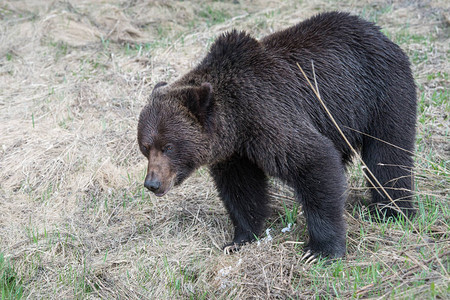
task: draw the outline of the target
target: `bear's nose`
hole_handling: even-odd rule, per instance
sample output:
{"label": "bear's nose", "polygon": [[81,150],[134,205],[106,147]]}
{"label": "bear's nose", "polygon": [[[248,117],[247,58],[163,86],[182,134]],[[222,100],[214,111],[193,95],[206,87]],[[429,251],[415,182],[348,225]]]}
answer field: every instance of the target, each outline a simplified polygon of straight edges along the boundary
{"label": "bear's nose", "polygon": [[160,187],[161,186],[161,182],[159,180],[155,179],[146,179],[144,183],[144,186],[149,190],[153,192],[157,191]]}

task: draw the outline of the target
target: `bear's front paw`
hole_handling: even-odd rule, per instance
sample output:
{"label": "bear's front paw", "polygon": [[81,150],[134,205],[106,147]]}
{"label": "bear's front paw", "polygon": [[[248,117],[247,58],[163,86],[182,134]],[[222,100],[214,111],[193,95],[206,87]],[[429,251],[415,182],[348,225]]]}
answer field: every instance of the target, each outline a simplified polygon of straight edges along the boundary
{"label": "bear's front paw", "polygon": [[246,239],[234,239],[233,241],[229,243],[224,245],[223,248],[224,254],[231,254],[239,251],[243,245],[244,245],[248,244],[252,242],[252,240]]}
{"label": "bear's front paw", "polygon": [[301,261],[306,261],[303,263],[311,265],[317,261],[317,255],[316,255],[310,250],[306,250],[305,253],[300,260]]}
{"label": "bear's front paw", "polygon": [[233,242],[232,242],[223,246],[223,251],[225,255],[229,255],[236,252],[240,250],[241,245]]}
{"label": "bear's front paw", "polygon": [[225,254],[230,254],[236,252],[240,250],[241,246],[252,243],[252,242],[256,240],[256,235],[252,233],[248,232],[246,233],[239,233],[235,234],[235,237],[234,237],[232,242],[228,243],[223,246],[223,250]]}
{"label": "bear's front paw", "polygon": [[331,258],[331,259],[344,257],[345,255],[346,250],[345,245],[345,240],[342,246],[336,243],[332,244],[326,244],[325,246],[321,245],[314,245],[311,243],[307,244],[304,248],[305,254],[302,258],[302,260],[306,258],[308,259],[312,256],[315,258],[319,257],[324,257]]}

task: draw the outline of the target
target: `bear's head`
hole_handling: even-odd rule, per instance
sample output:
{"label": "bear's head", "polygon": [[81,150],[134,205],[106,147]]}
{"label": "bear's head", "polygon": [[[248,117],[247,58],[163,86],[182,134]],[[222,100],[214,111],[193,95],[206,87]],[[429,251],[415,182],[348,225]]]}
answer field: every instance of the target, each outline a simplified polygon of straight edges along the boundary
{"label": "bear's head", "polygon": [[138,142],[140,150],[148,160],[148,167],[144,185],[157,196],[164,196],[172,187],[181,183],[197,168],[206,162],[210,154],[210,145],[208,134],[212,127],[213,103],[212,86],[208,83],[204,83],[198,86],[171,86],[162,82],[156,84],[147,105],[141,111],[138,124]]}

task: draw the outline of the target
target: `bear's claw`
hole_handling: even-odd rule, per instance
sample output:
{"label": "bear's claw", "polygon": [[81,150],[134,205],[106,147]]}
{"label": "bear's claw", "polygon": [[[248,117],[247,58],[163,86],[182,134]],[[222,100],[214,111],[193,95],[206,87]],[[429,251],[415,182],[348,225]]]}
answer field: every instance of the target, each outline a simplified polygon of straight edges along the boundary
{"label": "bear's claw", "polygon": [[240,245],[233,243],[226,245],[223,247],[223,251],[225,255],[229,255],[236,252],[240,250]]}
{"label": "bear's claw", "polygon": [[300,260],[301,261],[305,260],[306,258],[305,264],[307,264],[311,265],[317,261],[317,257],[316,256],[311,250],[307,250],[305,254],[304,254]]}

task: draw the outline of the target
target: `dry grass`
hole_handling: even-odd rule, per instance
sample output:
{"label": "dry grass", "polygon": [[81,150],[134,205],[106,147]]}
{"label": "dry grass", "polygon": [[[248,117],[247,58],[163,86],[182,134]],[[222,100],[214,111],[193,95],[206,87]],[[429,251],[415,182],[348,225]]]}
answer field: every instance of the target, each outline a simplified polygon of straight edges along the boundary
{"label": "dry grass", "polygon": [[[449,9],[446,1],[377,1],[375,5],[365,1],[231,1],[111,1],[107,4],[89,0],[65,1],[4,1],[0,5],[0,286],[2,297],[57,298],[310,298],[449,297],[449,184],[448,162],[450,157],[449,138]],[[347,218],[349,224],[347,258],[329,263],[323,261],[310,265],[301,260],[301,242],[306,240],[304,218],[298,214],[294,231],[282,234],[283,223],[294,202],[290,189],[274,181],[272,188],[274,212],[267,225],[274,240],[250,245],[235,255],[223,255],[219,247],[231,238],[232,227],[206,170],[201,169],[184,184],[161,199],[156,199],[142,188],[146,162],[138,152],[136,141],[137,116],[154,84],[161,80],[170,81],[188,70],[205,54],[209,45],[220,32],[233,28],[244,29],[259,37],[302,20],[318,12],[333,9],[347,10],[375,21],[410,55],[419,89],[419,110],[416,177],[418,202],[422,214],[414,221],[415,231],[405,222],[376,223],[371,221],[366,208],[358,204],[368,197],[357,165],[349,173],[351,189]]]}

